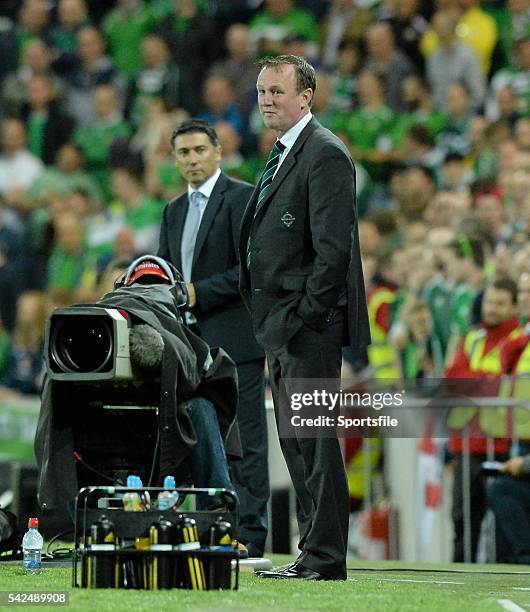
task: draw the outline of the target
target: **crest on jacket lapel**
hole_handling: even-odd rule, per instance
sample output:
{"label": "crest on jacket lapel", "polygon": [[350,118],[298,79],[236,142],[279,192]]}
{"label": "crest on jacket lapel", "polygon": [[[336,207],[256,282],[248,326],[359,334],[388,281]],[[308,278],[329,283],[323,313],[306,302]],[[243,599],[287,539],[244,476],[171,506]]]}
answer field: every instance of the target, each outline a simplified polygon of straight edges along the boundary
{"label": "crest on jacket lapel", "polygon": [[288,228],[294,223],[295,219],[295,218],[290,212],[286,211],[282,216],[281,219],[282,223]]}

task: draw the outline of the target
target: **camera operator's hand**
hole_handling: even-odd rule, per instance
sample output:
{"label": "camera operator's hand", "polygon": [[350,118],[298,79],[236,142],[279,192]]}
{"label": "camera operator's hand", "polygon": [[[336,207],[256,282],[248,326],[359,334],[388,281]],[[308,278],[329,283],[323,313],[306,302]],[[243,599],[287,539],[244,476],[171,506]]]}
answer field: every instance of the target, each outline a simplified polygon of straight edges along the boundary
{"label": "camera operator's hand", "polygon": [[183,282],[176,282],[170,289],[170,291],[173,296],[178,307],[186,309],[190,307],[190,296],[188,290],[187,284]]}
{"label": "camera operator's hand", "polygon": [[523,472],[524,457],[514,457],[503,464],[501,471],[512,476],[521,476]]}
{"label": "camera operator's hand", "polygon": [[186,287],[188,294],[188,306],[189,308],[193,308],[196,304],[196,292],[193,284],[191,283],[186,283]]}

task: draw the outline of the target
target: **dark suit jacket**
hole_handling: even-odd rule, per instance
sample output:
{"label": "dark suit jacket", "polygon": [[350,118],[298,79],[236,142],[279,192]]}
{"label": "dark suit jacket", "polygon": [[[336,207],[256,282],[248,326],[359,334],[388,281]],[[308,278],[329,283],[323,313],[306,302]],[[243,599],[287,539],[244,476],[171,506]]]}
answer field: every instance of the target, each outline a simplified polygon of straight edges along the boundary
{"label": "dark suit jacket", "polygon": [[[370,335],[360,254],[355,205],[355,171],[351,157],[343,143],[313,118],[303,130],[281,165],[271,184],[264,203],[254,219],[260,184],[255,188],[244,215],[241,229],[240,252],[241,265],[240,288],[245,301],[251,311],[257,339],[267,350],[285,346],[304,324],[319,331],[332,322],[342,309],[347,319],[345,344],[350,343],[356,358],[364,358]],[[246,250],[249,237],[252,247],[250,271],[246,265]]]}
{"label": "dark suit jacket", "polygon": [[[253,189],[251,185],[221,174],[208,201],[197,236],[192,267],[192,282],[196,289],[197,305],[194,310],[202,336],[209,345],[222,347],[237,364],[262,357],[263,353],[254,336],[250,317],[242,301],[238,288],[239,262],[238,246],[241,221],[244,210]],[[164,210],[160,233],[158,256],[163,257],[181,270],[181,238],[189,203],[187,193],[170,202]]]}
{"label": "dark suit jacket", "polygon": [[[50,105],[47,119],[44,128],[43,140],[42,157],[43,162],[47,165],[55,164],[55,156],[62,145],[68,142],[75,126],[75,122],[71,117],[60,110],[57,104],[54,103]],[[27,105],[22,112],[22,118],[27,122],[30,116],[30,110]]]}

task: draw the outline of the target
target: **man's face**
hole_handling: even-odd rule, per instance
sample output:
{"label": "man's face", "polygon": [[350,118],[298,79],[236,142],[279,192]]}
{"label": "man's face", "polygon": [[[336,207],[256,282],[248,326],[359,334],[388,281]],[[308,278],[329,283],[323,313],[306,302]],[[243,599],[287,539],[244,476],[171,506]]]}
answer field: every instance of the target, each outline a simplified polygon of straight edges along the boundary
{"label": "man's face", "polygon": [[221,156],[221,147],[212,144],[207,134],[202,132],[194,132],[177,136],[175,143],[174,152],[176,164],[185,180],[195,188],[199,187],[213,175],[219,167]]}
{"label": "man's face", "polygon": [[24,127],[20,121],[8,119],[2,123],[2,142],[4,151],[10,153],[24,149],[26,145],[26,135]]}
{"label": "man's face", "polygon": [[409,325],[414,338],[417,341],[426,341],[432,333],[432,318],[429,310],[427,309],[417,310],[412,316],[411,314]]}
{"label": "man's face", "polygon": [[528,322],[530,322],[530,273],[525,272],[520,275],[518,286],[518,299],[519,311],[522,317]]}
{"label": "man's face", "polygon": [[482,320],[486,325],[495,326],[500,324],[506,321],[515,315],[516,310],[516,306],[513,302],[511,293],[503,289],[499,289],[492,287],[488,287],[484,295],[482,307]]}
{"label": "man's face", "polygon": [[259,75],[257,80],[258,104],[266,127],[275,130],[280,137],[299,121],[307,112],[313,93],[311,89],[307,89],[302,92],[297,92],[296,74],[294,65],[285,65],[277,68],[264,68]]}

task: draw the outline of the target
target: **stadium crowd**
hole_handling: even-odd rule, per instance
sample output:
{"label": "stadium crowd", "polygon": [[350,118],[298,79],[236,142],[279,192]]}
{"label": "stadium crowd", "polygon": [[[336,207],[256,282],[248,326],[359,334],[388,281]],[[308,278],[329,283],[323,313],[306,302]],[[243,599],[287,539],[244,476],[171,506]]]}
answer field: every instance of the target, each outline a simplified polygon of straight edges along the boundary
{"label": "stadium crowd", "polygon": [[[522,364],[529,332],[525,327],[529,288],[530,252],[530,0],[382,0],[116,0],[6,0],[0,8],[0,394],[38,393],[42,375],[42,344],[46,318],[53,307],[97,299],[108,288],[107,267],[116,259],[128,260],[156,250],[164,203],[186,190],[173,159],[169,136],[186,117],[202,117],[216,127],[223,149],[222,168],[228,175],[255,184],[260,176],[276,136],[263,127],[256,103],[256,58],[279,53],[305,56],[318,68],[318,83],[312,112],[346,143],[356,164],[360,237],[373,342],[368,355],[372,377],[412,380],[427,377],[496,377],[503,373],[530,373],[530,360]],[[474,496],[473,548],[485,504],[484,490]],[[478,443],[471,451],[482,459],[486,448]],[[506,459],[509,449],[499,442],[498,456]],[[453,424],[456,431],[468,424],[456,416]],[[508,433],[480,431],[504,440]],[[456,442],[450,449],[458,455],[462,448]],[[523,426],[517,436],[530,438]]]}

